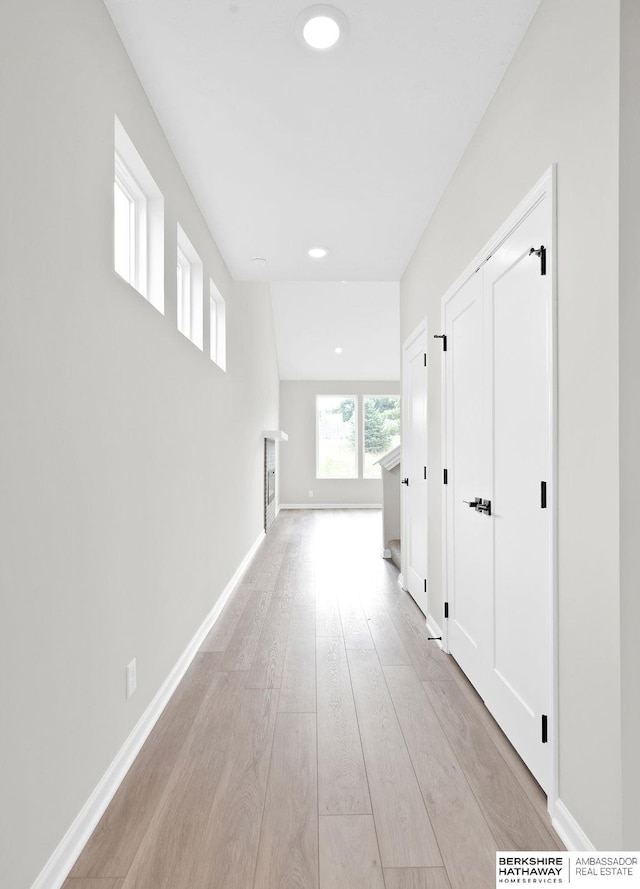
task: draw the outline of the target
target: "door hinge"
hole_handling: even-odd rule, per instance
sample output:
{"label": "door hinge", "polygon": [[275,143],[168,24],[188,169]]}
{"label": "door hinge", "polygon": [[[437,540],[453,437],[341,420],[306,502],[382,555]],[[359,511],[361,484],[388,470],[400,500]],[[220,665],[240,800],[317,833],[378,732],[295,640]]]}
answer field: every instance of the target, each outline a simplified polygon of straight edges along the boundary
{"label": "door hinge", "polygon": [[424,480],[428,479],[427,478],[427,468],[428,467],[424,466]]}
{"label": "door hinge", "polygon": [[541,722],[542,723],[541,728],[541,737],[542,743],[548,743],[548,719],[547,715],[542,715]]}
{"label": "door hinge", "polygon": [[447,619],[448,619],[449,615],[449,609],[448,602],[444,602],[444,618]]}
{"label": "door hinge", "polygon": [[445,468],[443,471],[443,484],[447,485],[448,483],[448,470]]}
{"label": "door hinge", "polygon": [[424,367],[427,367],[427,355],[428,354],[424,353]]}
{"label": "door hinge", "polygon": [[443,350],[445,353],[447,350],[447,335],[443,334],[441,335],[434,335],[434,338],[438,338],[442,340]]}
{"label": "door hinge", "polygon": [[427,581],[428,580],[424,579],[424,591],[426,594],[427,590]]}
{"label": "door hinge", "polygon": [[541,481],[541,508],[546,510],[547,506],[547,485],[546,481]]}
{"label": "door hinge", "polygon": [[540,272],[541,276],[546,276],[546,249],[544,245],[542,245],[537,249],[532,247],[529,252],[529,256],[530,255],[534,254],[540,258]]}

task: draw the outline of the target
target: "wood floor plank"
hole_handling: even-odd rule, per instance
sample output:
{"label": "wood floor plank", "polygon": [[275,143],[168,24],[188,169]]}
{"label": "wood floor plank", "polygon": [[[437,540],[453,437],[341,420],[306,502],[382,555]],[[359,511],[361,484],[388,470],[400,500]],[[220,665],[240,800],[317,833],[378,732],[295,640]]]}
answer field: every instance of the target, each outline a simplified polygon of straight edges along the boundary
{"label": "wood floor plank", "polygon": [[368,815],[353,815],[349,816],[320,816],[319,824],[320,889],[381,889],[385,889],[373,817]]}
{"label": "wood floor plank", "polygon": [[425,687],[429,698],[480,805],[499,848],[517,851],[538,850],[557,850],[558,842],[551,830],[540,819],[482,723],[455,682],[425,682]]}
{"label": "wood floor plank", "polygon": [[339,601],[339,606],[346,649],[373,649],[374,645],[364,613],[360,602],[351,598],[344,598]]}
{"label": "wood floor plank", "polygon": [[294,550],[289,546],[281,564],[279,573],[274,589],[274,597],[286,597],[296,599],[313,599],[315,595],[315,586],[313,566],[303,555],[301,549]]}
{"label": "wood floor plank", "polygon": [[267,537],[265,541],[266,545],[262,547],[258,554],[252,561],[242,578],[242,582],[257,589],[271,591],[275,588],[286,549],[286,544],[272,541]]}
{"label": "wood floor plank", "polygon": [[413,667],[384,667],[386,680],[448,875],[453,889],[495,889],[495,853],[498,847],[473,793]]}
{"label": "wood floor plank", "polygon": [[318,756],[319,811],[321,815],[371,814],[371,804],[346,654],[342,638],[323,637],[316,640]]}
{"label": "wood floor plank", "polygon": [[239,584],[234,590],[230,598],[209,633],[200,647],[200,651],[209,652],[224,652],[230,641],[246,605],[253,593],[253,588]]}
{"label": "wood floor plank", "polygon": [[67,879],[61,889],[121,889],[123,882],[121,879],[109,878],[83,878],[77,879]]}
{"label": "wood floor plank", "polygon": [[337,599],[325,598],[321,598],[316,595],[316,633],[317,637],[332,636],[342,637],[342,626]]}
{"label": "wood floor plank", "polygon": [[251,887],[256,864],[263,808],[265,799],[277,709],[278,690],[244,689],[242,696],[230,752],[210,810],[203,836],[201,853],[193,862],[188,878],[189,889],[246,889]]}
{"label": "wood floor plank", "polygon": [[289,628],[278,708],[279,712],[316,712],[316,653],[315,644],[316,632],[315,621],[316,617],[314,609],[302,609],[292,611]]}
{"label": "wood floor plank", "polygon": [[442,861],[401,730],[396,717],[380,664],[374,651],[348,651],[348,659],[373,808],[383,865],[387,867],[442,867]]}
{"label": "wood floor plank", "polygon": [[157,809],[123,885],[123,889],[189,889],[188,879],[193,859],[201,852],[204,830],[226,759],[230,755],[238,704],[246,676],[239,672],[219,673],[215,676],[203,699],[203,704],[195,720],[165,793]]}
{"label": "wood floor plank", "polygon": [[409,595],[405,591],[383,589],[381,593],[390,616],[406,650],[421,680],[448,680],[453,678],[449,669],[449,657],[444,654],[435,641],[428,641],[429,634],[424,617]]}
{"label": "wood floor plank", "polygon": [[412,662],[388,613],[382,602],[377,598],[366,598],[363,603],[363,609],[380,663],[384,666],[406,665],[410,666]]}
{"label": "wood floor plank", "polygon": [[441,868],[434,868],[418,869],[414,868],[390,869],[385,868],[384,873],[386,889],[451,889],[451,885],[447,877],[446,871]]}
{"label": "wood floor plank", "polygon": [[237,670],[246,671],[250,669],[256,651],[271,598],[271,591],[256,591],[244,610],[226,649],[219,661],[219,670]]}
{"label": "wood floor plank", "polygon": [[214,679],[216,656],[198,653],[131,767],[70,873],[70,878],[113,877],[125,877],[165,790],[178,757],[201,705],[206,690]]}
{"label": "wood floor plank", "polygon": [[270,889],[281,886],[290,889],[318,889],[318,817],[317,794],[316,723],[314,714],[280,713],[277,720],[254,885],[254,889]]}
{"label": "wood floor plank", "polygon": [[248,688],[276,688],[280,686],[287,642],[291,607],[288,599],[272,599],[269,605],[246,684]]}

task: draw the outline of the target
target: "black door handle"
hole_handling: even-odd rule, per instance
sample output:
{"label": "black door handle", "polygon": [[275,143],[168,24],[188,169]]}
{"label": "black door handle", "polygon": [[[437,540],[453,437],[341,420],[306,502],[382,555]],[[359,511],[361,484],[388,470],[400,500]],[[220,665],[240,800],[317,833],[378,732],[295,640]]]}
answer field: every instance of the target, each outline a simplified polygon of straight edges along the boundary
{"label": "black door handle", "polygon": [[402,479],[402,484],[409,486],[409,481],[408,477]]}
{"label": "black door handle", "polygon": [[468,501],[464,500],[462,502],[466,504],[471,508],[477,508],[480,503],[481,503],[480,499],[477,498],[472,501]]}

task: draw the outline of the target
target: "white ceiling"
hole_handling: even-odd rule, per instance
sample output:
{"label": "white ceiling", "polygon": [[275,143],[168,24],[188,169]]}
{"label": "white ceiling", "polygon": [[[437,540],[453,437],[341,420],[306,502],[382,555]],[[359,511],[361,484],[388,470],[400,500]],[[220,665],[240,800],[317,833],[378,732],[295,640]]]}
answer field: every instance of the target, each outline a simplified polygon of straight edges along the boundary
{"label": "white ceiling", "polygon": [[[333,0],[349,22],[348,36],[336,49],[320,54],[302,46],[296,35],[296,16],[313,3],[306,0],[104,0],[178,161],[234,279],[280,282],[333,282],[328,288],[277,285],[273,299],[281,372],[285,378],[334,378],[335,354],[326,364],[320,359],[329,346],[346,344],[363,316],[360,299],[367,289],[339,283],[398,281],[541,0]],[[371,329],[343,352],[342,368],[354,379],[398,379],[398,341]],[[368,313],[374,318],[397,309],[397,295],[381,285],[370,289],[370,299],[388,301]],[[310,260],[306,251],[316,245],[331,251],[324,260]],[[393,355],[375,352],[384,340]],[[264,268],[251,262],[257,256],[269,260]],[[310,339],[308,320],[317,319]],[[324,340],[319,331],[331,324]],[[325,322],[321,311],[331,303]],[[290,319],[300,318],[297,330]],[[289,305],[288,321],[282,309]]]}
{"label": "white ceiling", "polygon": [[[323,282],[278,282],[271,285],[280,379],[337,380],[400,380],[399,344],[399,285],[395,283],[363,282],[338,284]],[[335,351],[337,346],[343,350],[339,355]]]}
{"label": "white ceiling", "polygon": [[[297,14],[314,3],[303,0],[104,0],[164,130],[233,276],[238,279],[398,281],[427,223],[528,26],[540,0],[334,0],[349,21],[348,39],[335,50],[319,54],[303,47],[294,33]],[[316,244],[331,250],[327,260],[311,262],[305,251]],[[257,255],[268,258],[266,270],[257,269],[250,260]]]}

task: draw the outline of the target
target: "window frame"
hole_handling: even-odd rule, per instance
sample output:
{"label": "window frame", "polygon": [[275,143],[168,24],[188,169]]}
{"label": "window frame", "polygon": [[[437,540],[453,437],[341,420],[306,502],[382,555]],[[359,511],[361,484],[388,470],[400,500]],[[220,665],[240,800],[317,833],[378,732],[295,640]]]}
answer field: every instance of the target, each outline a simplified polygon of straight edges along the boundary
{"label": "window frame", "polygon": [[226,372],[226,302],[212,279],[210,279],[209,302],[209,325],[210,347],[210,358],[221,370]]}
{"label": "window frame", "polygon": [[176,249],[176,324],[178,331],[198,348],[203,351],[203,262],[179,223],[178,222],[177,226]]}
{"label": "window frame", "polygon": [[[315,429],[316,457],[316,480],[358,480],[360,477],[360,449],[359,396],[354,394],[317,393],[315,396],[315,416],[316,420]],[[319,474],[320,442],[319,431],[319,416],[320,410],[318,404],[320,398],[330,398],[342,401],[350,399],[354,402],[354,415],[353,419],[355,440],[354,444],[355,462],[355,475],[344,475],[332,476]]]}

